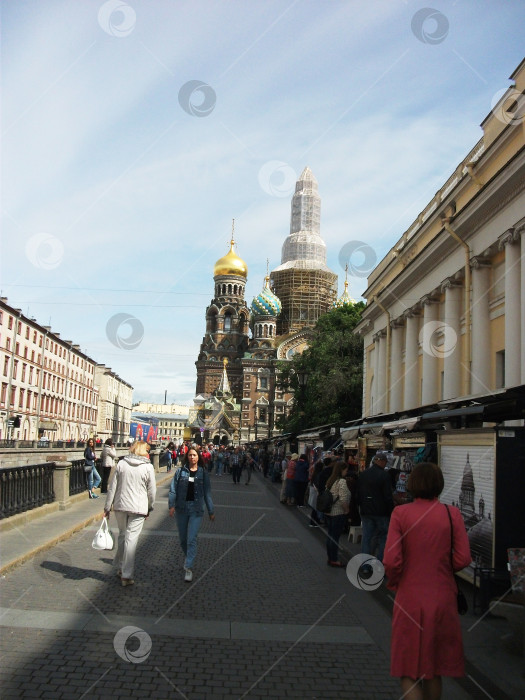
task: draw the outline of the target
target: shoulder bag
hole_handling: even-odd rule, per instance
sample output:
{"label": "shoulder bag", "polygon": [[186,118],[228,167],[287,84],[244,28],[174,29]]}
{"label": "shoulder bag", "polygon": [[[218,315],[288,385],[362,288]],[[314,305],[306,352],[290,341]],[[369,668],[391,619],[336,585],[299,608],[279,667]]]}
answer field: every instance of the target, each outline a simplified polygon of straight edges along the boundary
{"label": "shoulder bag", "polygon": [[451,532],[451,537],[450,560],[451,566],[457,590],[457,610],[460,615],[465,615],[468,610],[468,604],[466,598],[462,592],[459,588],[457,580],[454,572],[453,563],[453,527],[452,520],[448,506],[445,504],[446,509],[450,524]]}

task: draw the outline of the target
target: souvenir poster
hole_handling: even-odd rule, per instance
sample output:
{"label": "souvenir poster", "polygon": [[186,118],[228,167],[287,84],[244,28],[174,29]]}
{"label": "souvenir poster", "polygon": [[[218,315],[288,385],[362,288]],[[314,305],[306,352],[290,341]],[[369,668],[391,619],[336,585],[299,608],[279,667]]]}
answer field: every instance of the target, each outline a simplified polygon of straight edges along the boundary
{"label": "souvenir poster", "polygon": [[488,568],[493,568],[494,517],[495,507],[494,473],[495,465],[495,446],[463,445],[441,445],[441,464],[445,485],[440,498],[441,502],[458,507],[462,515],[468,535],[472,556],[472,564],[461,572],[469,579],[474,579],[474,564]]}

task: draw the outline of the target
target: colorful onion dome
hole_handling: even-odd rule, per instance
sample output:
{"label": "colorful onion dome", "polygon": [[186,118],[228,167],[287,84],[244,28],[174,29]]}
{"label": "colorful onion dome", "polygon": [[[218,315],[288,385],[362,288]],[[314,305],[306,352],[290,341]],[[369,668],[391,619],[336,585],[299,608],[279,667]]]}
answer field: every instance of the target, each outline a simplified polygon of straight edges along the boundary
{"label": "colorful onion dome", "polygon": [[246,263],[238,256],[236,254],[234,250],[235,241],[232,236],[230,243],[230,251],[216,262],[214,268],[214,277],[221,276],[227,276],[231,275],[240,276],[246,279],[248,274],[248,269]]}
{"label": "colorful onion dome", "polygon": [[272,292],[269,286],[269,277],[268,274],[265,278],[265,286],[258,296],[254,297],[251,305],[251,309],[254,315],[259,316],[267,316],[271,317],[278,316],[281,312],[282,307],[281,302],[277,296]]}

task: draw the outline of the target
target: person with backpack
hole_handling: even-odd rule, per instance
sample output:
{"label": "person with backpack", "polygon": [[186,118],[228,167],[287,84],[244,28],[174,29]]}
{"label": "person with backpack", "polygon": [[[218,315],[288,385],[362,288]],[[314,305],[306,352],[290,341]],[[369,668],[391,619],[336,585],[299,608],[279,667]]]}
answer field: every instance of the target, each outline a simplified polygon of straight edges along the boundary
{"label": "person with backpack", "polygon": [[170,487],[168,504],[170,518],[176,515],[180,544],[185,556],[184,567],[184,578],[185,582],[191,582],[193,578],[192,569],[197,551],[197,538],[203,519],[205,504],[211,522],[215,519],[213,502],[211,496],[211,488],[209,474],[198,451],[193,447],[188,450],[181,468],[177,470],[172,480]]}
{"label": "person with backpack", "polygon": [[327,537],[326,546],[328,558],[327,563],[330,566],[343,569],[345,565],[338,560],[339,539],[344,529],[347,520],[351,495],[347,485],[346,478],[349,467],[342,461],[336,461],[333,467],[331,475],[326,483],[326,490],[332,495],[332,504],[329,511],[324,513],[327,524]]}

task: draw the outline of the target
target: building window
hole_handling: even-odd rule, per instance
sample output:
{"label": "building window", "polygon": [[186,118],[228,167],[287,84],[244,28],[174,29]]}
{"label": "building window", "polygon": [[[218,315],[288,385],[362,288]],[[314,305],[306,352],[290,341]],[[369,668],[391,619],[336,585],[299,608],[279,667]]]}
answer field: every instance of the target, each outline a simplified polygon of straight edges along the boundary
{"label": "building window", "polygon": [[231,313],[227,312],[224,317],[224,331],[230,331],[231,329]]}
{"label": "building window", "polygon": [[0,398],[0,402],[2,406],[4,406],[6,402],[7,391],[7,387],[8,387],[7,383],[2,383]]}
{"label": "building window", "polygon": [[13,326],[13,317],[11,316],[9,316],[8,325],[8,329],[11,330]]}

